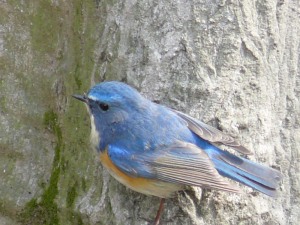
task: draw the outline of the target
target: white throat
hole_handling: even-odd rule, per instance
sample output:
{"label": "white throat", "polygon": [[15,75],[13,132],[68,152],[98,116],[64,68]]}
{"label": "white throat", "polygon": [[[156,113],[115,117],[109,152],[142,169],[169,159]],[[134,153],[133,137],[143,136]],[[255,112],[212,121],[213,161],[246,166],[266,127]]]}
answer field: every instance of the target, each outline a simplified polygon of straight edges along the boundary
{"label": "white throat", "polygon": [[90,140],[93,148],[94,148],[99,151],[99,146],[100,138],[100,134],[97,130],[95,124],[94,116],[91,114],[90,113],[91,127],[91,133]]}

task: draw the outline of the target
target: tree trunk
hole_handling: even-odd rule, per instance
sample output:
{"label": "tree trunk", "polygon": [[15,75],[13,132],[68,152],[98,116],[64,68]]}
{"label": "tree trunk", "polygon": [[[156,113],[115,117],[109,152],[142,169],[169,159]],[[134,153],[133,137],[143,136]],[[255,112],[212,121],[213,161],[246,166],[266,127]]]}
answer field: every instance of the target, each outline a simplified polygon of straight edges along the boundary
{"label": "tree trunk", "polygon": [[243,193],[239,195],[195,188],[178,193],[177,197],[167,200],[160,224],[297,224],[300,220],[300,149],[300,58],[300,4],[299,0],[283,1],[266,0],[262,1],[146,1],[142,0],[104,1],[80,0],[64,1],[35,0],[31,1],[0,1],[0,214],[0,224],[137,224],[151,224],[160,203],[158,198],[135,193],[116,181],[101,167],[96,154],[89,146],[90,121],[84,106],[71,98],[71,94],[85,92],[95,83],[105,80],[121,80],[133,86],[150,99],[184,112],[216,127],[238,139],[254,152],[250,159],[278,169],[285,175],[276,198],[270,198],[241,185]]}

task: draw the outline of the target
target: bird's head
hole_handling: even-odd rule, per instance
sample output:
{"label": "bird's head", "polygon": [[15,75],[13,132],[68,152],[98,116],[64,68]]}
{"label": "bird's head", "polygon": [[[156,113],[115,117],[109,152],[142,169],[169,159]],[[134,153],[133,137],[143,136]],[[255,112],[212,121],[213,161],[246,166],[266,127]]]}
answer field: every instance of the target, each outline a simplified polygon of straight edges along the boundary
{"label": "bird's head", "polygon": [[[94,135],[101,136],[101,141],[109,142],[112,137],[116,137],[123,134],[129,127],[131,122],[138,114],[149,106],[149,101],[147,100],[138,93],[138,91],[122,82],[112,81],[100,83],[92,87],[86,95],[73,95],[73,97],[85,103],[90,113],[92,126],[92,136]],[[97,134],[93,134],[93,129],[95,129],[94,133],[95,132],[99,132]]]}

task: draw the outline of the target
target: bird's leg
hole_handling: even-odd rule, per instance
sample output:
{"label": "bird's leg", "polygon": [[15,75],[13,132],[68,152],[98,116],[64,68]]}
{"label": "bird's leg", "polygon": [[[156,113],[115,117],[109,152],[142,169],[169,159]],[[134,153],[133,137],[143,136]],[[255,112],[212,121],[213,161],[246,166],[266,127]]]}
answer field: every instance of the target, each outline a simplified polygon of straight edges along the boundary
{"label": "bird's leg", "polygon": [[159,225],[160,219],[162,212],[163,212],[165,199],[163,198],[161,198],[161,199],[158,211],[157,212],[154,223],[154,225]]}

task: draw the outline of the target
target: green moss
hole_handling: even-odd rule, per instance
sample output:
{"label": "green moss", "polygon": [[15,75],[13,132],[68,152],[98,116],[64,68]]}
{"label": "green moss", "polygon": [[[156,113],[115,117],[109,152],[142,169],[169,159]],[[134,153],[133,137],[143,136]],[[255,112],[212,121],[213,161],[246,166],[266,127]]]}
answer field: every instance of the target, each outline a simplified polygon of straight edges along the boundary
{"label": "green moss", "polygon": [[[88,90],[91,81],[90,76],[93,72],[95,64],[95,46],[99,37],[105,26],[101,20],[108,13],[105,2],[97,2],[93,0],[76,0],[57,3],[57,1],[46,0],[18,1],[14,0],[8,2],[8,7],[0,10],[0,22],[14,24],[12,31],[5,35],[5,47],[9,53],[0,59],[0,66],[4,74],[13,73],[17,80],[18,86],[26,95],[24,103],[38,108],[33,115],[31,111],[24,110],[19,127],[24,124],[41,132],[45,129],[53,134],[49,144],[55,140],[53,145],[54,157],[52,162],[49,180],[38,177],[39,191],[33,195],[37,196],[30,200],[24,207],[18,218],[22,224],[84,224],[80,213],[73,210],[77,197],[85,194],[93,182],[93,165],[87,167],[88,163],[92,164],[94,160],[91,155],[88,140],[90,131],[88,115],[84,106],[75,100],[69,99],[72,93],[82,93]],[[12,155],[7,148],[4,160],[14,160],[13,156],[22,159],[22,155]],[[38,113],[46,108],[55,109],[57,107],[63,113],[58,116],[54,110],[49,110],[43,115]],[[0,108],[6,112],[7,98],[0,98]],[[48,151],[48,147],[40,146],[44,153]],[[91,175],[89,179],[82,171],[88,171]],[[5,85],[6,80],[0,79],[0,86]],[[13,213],[8,210],[7,214],[14,219]],[[96,4],[101,4],[97,10]],[[35,195],[42,192],[39,196]]]}
{"label": "green moss", "polygon": [[72,207],[74,203],[77,196],[77,191],[76,189],[78,185],[76,181],[75,184],[71,187],[68,189],[67,195],[66,202],[68,208]]}
{"label": "green moss", "polygon": [[43,124],[52,132],[56,135],[59,146],[61,144],[62,134],[60,126],[58,124],[58,117],[56,113],[52,110],[45,112],[43,120]]}
{"label": "green moss", "polygon": [[[79,213],[73,213],[72,215],[72,219],[69,220],[72,222],[72,225],[84,225],[83,221]],[[87,225],[86,223],[85,225]]]}
{"label": "green moss", "polygon": [[63,214],[65,219],[68,220],[64,223],[66,224],[77,225],[84,225],[82,224],[89,225],[86,223],[84,223],[82,218],[80,214],[80,213],[75,212],[71,210],[65,210],[65,211],[61,213]]}
{"label": "green moss", "polygon": [[[94,66],[94,50],[100,33],[99,28],[104,29],[103,23],[95,23],[105,13],[106,7],[102,7],[95,13],[96,1],[75,0],[70,3],[62,4],[57,4],[49,0],[35,1],[31,4],[26,4],[29,8],[27,18],[30,24],[30,46],[33,51],[33,58],[32,67],[36,70],[41,67],[46,67],[44,77],[37,82],[34,75],[32,79],[22,78],[24,73],[20,73],[20,77],[23,81],[22,85],[28,87],[26,91],[33,100],[44,107],[55,108],[58,104],[64,113],[58,116],[54,110],[48,110],[38,121],[38,128],[45,128],[56,137],[54,149],[55,153],[49,182],[39,181],[43,193],[38,198],[34,198],[26,204],[19,217],[21,224],[84,224],[80,214],[73,209],[78,196],[84,195],[93,181],[80,175],[82,171],[86,171],[88,162],[94,162],[90,153],[88,138],[90,131],[88,115],[84,106],[75,100],[70,99],[65,106],[63,102],[74,93],[82,93],[90,88],[90,79],[88,75],[92,73]],[[55,89],[54,82],[63,82],[63,91],[58,93]],[[32,93],[32,83],[38,84],[36,89]],[[48,68],[50,61],[52,66],[50,71]],[[79,159],[84,163],[78,163]]]}
{"label": "green moss", "polygon": [[18,152],[16,148],[15,150],[12,143],[0,143],[1,154],[1,158],[5,159],[6,160],[20,160],[24,158],[24,154],[22,152]]}
{"label": "green moss", "polygon": [[7,200],[4,200],[0,199],[0,215],[3,216],[13,218],[15,218],[17,213],[16,209],[15,204]]}
{"label": "green moss", "polygon": [[83,177],[81,180],[81,186],[83,191],[85,192],[87,190],[86,183],[85,179]]}
{"label": "green moss", "polygon": [[26,204],[24,209],[20,215],[20,222],[22,222],[24,224],[30,224],[31,221],[29,220],[33,217],[37,218],[43,215],[39,214],[41,213],[37,213],[38,206],[37,201],[35,198],[33,198]]}
{"label": "green moss", "polygon": [[31,27],[30,31],[32,39],[32,46],[36,51],[49,54],[53,53],[56,49],[58,43],[61,26],[61,13],[59,7],[52,4],[50,0],[40,1],[36,2],[36,8],[33,15],[31,15]]}
{"label": "green moss", "polygon": [[42,199],[42,201],[38,203],[36,198],[34,198],[28,202],[25,206],[25,207],[19,216],[19,222],[20,222],[25,225],[35,225],[42,224],[53,225],[57,225],[59,224],[57,212],[58,208],[56,204],[48,204],[50,203]]}
{"label": "green moss", "polygon": [[84,225],[83,221],[80,215],[77,214],[77,224],[80,225]]}
{"label": "green moss", "polygon": [[[4,96],[0,98],[0,104],[2,113],[3,112],[7,111],[7,106],[6,108],[7,103],[6,99]],[[1,64],[0,66],[1,68]]]}
{"label": "green moss", "polygon": [[44,114],[43,124],[55,135],[57,140],[56,142],[54,160],[53,158],[52,169],[50,179],[48,186],[45,188],[44,192],[41,196],[41,200],[39,202],[34,198],[27,203],[22,211],[19,216],[20,221],[23,224],[29,224],[33,225],[38,224],[55,225],[59,225],[58,209],[57,202],[56,204],[55,199],[58,193],[58,183],[60,175],[61,170],[60,165],[61,152],[63,147],[62,140],[62,136],[61,129],[58,123],[58,117],[52,109]]}
{"label": "green moss", "polygon": [[45,204],[45,201],[38,203],[36,199],[32,199],[32,200],[28,202],[19,217],[19,222],[20,222],[25,225],[36,225],[40,224],[51,225],[57,225],[59,224],[58,217],[57,213],[58,209],[56,204]]}
{"label": "green moss", "polygon": [[79,67],[80,69],[79,65],[76,65],[74,76],[75,81],[78,89],[80,90],[82,86],[82,82],[80,78],[80,71]]}

